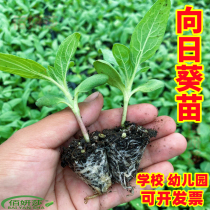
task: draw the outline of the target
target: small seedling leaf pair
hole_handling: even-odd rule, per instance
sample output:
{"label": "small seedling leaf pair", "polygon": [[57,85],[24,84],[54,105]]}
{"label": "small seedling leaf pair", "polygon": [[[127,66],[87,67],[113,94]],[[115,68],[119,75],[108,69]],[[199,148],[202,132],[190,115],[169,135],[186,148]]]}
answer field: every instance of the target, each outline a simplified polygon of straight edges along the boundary
{"label": "small seedling leaf pair", "polygon": [[48,65],[48,69],[44,68],[43,66],[32,60],[28,59],[21,58],[14,55],[0,53],[0,70],[14,74],[16,74],[26,78],[30,78],[43,79],[47,80],[53,83],[58,86],[63,93],[63,97],[59,97],[51,95],[44,96],[38,100],[36,104],[39,106],[46,106],[50,107],[58,103],[65,103],[71,108],[75,115],[77,119],[84,137],[89,142],[89,137],[85,127],[81,119],[77,98],[79,93],[87,92],[91,90],[96,87],[106,83],[108,79],[107,75],[98,74],[90,77],[85,80],[76,88],[74,92],[74,96],[71,95],[68,89],[66,78],[67,73],[68,69],[75,64],[71,60],[75,52],[79,42],[80,37],[80,33],[74,33],[66,38],[61,44],[56,55],[54,67]]}
{"label": "small seedling leaf pair", "polygon": [[[146,14],[136,27],[132,35],[129,48],[121,44],[113,44],[112,52],[107,50],[101,50],[102,53],[106,61],[99,60],[94,62],[94,66],[97,72],[101,74],[105,74],[109,77],[108,84],[113,86],[121,90],[124,96],[124,110],[121,125],[123,126],[126,119],[127,109],[129,100],[132,95],[138,91],[146,92],[150,92],[155,90],[164,86],[164,82],[153,79],[149,81],[142,85],[132,90],[133,82],[136,75],[147,71],[150,68],[147,66],[141,69],[140,68],[140,64],[144,62],[154,55],[161,43],[164,35],[165,31],[170,10],[170,0],[158,0],[151,8]],[[117,70],[118,67],[119,73]]]}

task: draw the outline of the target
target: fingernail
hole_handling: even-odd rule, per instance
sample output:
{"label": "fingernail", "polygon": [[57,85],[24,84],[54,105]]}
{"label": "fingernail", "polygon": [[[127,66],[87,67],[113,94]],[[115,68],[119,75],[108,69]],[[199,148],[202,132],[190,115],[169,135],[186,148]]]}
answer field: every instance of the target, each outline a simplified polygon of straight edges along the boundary
{"label": "fingernail", "polygon": [[99,93],[100,92],[95,92],[93,93],[87,97],[84,101],[85,102],[90,102],[94,100],[98,97]]}

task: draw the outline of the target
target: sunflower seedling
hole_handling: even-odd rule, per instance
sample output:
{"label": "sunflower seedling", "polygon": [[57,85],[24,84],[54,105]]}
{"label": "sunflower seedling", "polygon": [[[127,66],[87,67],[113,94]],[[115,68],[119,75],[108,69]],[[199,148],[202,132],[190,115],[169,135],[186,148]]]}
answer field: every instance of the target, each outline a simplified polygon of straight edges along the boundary
{"label": "sunflower seedling", "polygon": [[140,65],[154,55],[161,43],[164,35],[170,10],[170,0],[158,0],[146,14],[136,27],[132,35],[129,48],[121,44],[114,44],[112,51],[105,50],[101,50],[106,61],[100,60],[94,62],[94,66],[97,72],[101,74],[102,73],[109,77],[108,84],[121,90],[124,97],[123,115],[122,116],[121,125],[116,129],[115,138],[107,136],[108,141],[107,142],[107,155],[109,163],[109,167],[112,174],[112,183],[120,183],[124,189],[128,190],[132,195],[134,192],[134,187],[130,185],[131,180],[135,177],[139,167],[140,161],[143,155],[145,149],[152,137],[156,137],[158,131],[151,129],[146,129],[134,123],[127,122],[126,119],[128,104],[131,96],[138,91],[147,92],[153,91],[164,86],[164,82],[154,79],[152,79],[141,85],[133,89],[133,85],[134,79],[137,75],[147,71],[149,67],[140,68]]}
{"label": "sunflower seedling", "polygon": [[103,84],[107,82],[108,76],[102,74],[94,75],[88,78],[78,85],[74,92],[74,96],[72,96],[68,89],[66,78],[67,73],[68,69],[74,65],[74,62],[70,61],[75,52],[79,42],[80,37],[80,33],[74,33],[66,38],[59,47],[55,60],[54,67],[48,65],[48,70],[41,65],[33,60],[21,58],[13,55],[0,53],[0,70],[10,73],[19,75],[26,78],[32,78],[48,80],[54,84],[62,91],[63,95],[62,97],[58,97],[54,95],[46,95],[36,101],[37,106],[51,106],[59,103],[63,103],[70,107],[73,112],[74,113],[86,142],[89,142],[89,136],[84,124],[82,121],[78,104],[78,97],[79,93],[87,92],[91,90],[95,87]]}
{"label": "sunflower seedling", "polygon": [[[146,92],[150,92],[155,90],[164,86],[163,82],[155,79],[151,79],[144,84],[132,90],[134,79],[137,75],[147,71],[149,67],[140,68],[140,64],[141,64],[153,56],[159,47],[162,41],[165,31],[170,10],[170,0],[158,0],[146,14],[136,27],[132,35],[129,48],[123,45],[118,43],[113,45],[112,52],[108,50],[101,50],[105,60],[99,60],[94,62],[94,66],[97,72],[105,74],[109,77],[108,84],[117,88],[121,90],[124,98],[123,113],[122,117],[121,126],[124,126],[126,119],[127,111],[129,100],[132,95],[138,91]],[[115,70],[119,68],[119,72]]]}

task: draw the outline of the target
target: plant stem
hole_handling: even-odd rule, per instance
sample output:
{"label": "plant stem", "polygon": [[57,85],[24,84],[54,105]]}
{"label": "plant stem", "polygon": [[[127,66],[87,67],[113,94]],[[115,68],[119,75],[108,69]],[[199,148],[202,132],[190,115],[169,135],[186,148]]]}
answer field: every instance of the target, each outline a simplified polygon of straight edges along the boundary
{"label": "plant stem", "polygon": [[74,98],[74,108],[71,110],[73,111],[79,125],[83,135],[86,142],[90,142],[90,139],[86,128],[82,120],[82,117],[81,117],[78,105],[77,96]]}
{"label": "plant stem", "polygon": [[122,127],[124,127],[124,124],[126,120],[127,112],[127,110],[130,96],[129,98],[129,96],[128,91],[126,91],[123,93],[124,97],[124,101],[123,110],[123,114],[121,124]]}
{"label": "plant stem", "polygon": [[138,65],[136,65],[134,71],[133,75],[132,76],[130,80],[129,78],[129,82],[126,83],[127,88],[125,89],[123,93],[124,99],[123,114],[121,124],[122,127],[124,127],[124,124],[126,120],[127,112],[128,105],[130,97],[132,96],[133,92],[131,92],[133,84],[133,83],[136,73]]}
{"label": "plant stem", "polygon": [[80,127],[82,133],[86,142],[90,142],[89,136],[86,128],[83,122],[81,117],[80,112],[78,105],[77,96],[78,98],[77,94],[74,99],[75,100],[73,100],[71,95],[69,91],[68,90],[67,85],[65,85],[65,87],[62,86],[53,80],[50,79],[51,83],[52,82],[59,87],[60,91],[61,89],[62,91],[68,100],[68,104],[66,104],[70,107],[74,114]]}
{"label": "plant stem", "polygon": [[78,123],[80,127],[82,133],[84,137],[85,141],[89,143],[90,141],[88,133],[84,124],[81,117],[80,113],[79,112],[75,113],[77,112],[74,113]]}
{"label": "plant stem", "polygon": [[78,105],[78,101],[77,98],[78,100],[78,95],[76,95],[74,99],[74,105],[72,110],[74,113],[76,118],[79,125],[84,138],[86,142],[90,142],[89,136],[86,128],[83,122],[81,117],[80,112]]}

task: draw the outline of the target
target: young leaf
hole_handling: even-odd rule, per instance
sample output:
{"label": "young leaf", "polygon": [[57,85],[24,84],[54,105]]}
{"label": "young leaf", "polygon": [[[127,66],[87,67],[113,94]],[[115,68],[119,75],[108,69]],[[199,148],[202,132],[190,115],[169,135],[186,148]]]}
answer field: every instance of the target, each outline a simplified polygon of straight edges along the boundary
{"label": "young leaf", "polygon": [[86,79],[81,83],[80,84],[75,90],[75,95],[77,95],[79,93],[83,92],[87,92],[98,86],[102,85],[106,83],[108,79],[108,76],[103,74],[98,74],[91,76]]}
{"label": "young leaf", "polygon": [[149,66],[145,66],[147,67],[144,67],[137,72],[137,74],[144,73],[142,72],[147,72],[148,71],[150,67]]}
{"label": "young leaf", "polygon": [[146,14],[144,17],[136,27],[132,35],[130,44],[131,58],[133,64],[137,69],[139,64],[145,61],[155,54],[156,51],[159,47],[162,41],[165,31],[169,14],[170,10],[170,0],[158,0]]}
{"label": "young leaf", "polygon": [[114,44],[112,50],[114,56],[117,62],[122,70],[123,74],[124,74],[126,79],[128,79],[132,76],[133,72],[133,69],[130,58],[130,52],[129,48],[128,48],[125,46],[121,44]]}
{"label": "young leaf", "polygon": [[99,52],[101,52],[103,55],[104,60],[111,64],[115,65],[113,66],[118,66],[118,65],[115,59],[111,50],[107,49],[100,49]]}
{"label": "young leaf", "polygon": [[141,85],[133,90],[131,94],[132,96],[135,92],[139,91],[144,92],[151,92],[162,87],[164,87],[164,82],[154,79],[152,79],[150,80],[144,84],[142,85]]}
{"label": "young leaf", "polygon": [[54,70],[54,74],[56,77],[56,81],[66,82],[66,74],[69,67],[69,65],[71,65],[70,61],[76,50],[80,38],[80,34],[78,33],[74,33],[66,38],[62,43],[59,48],[55,59]]}
{"label": "young leaf", "polygon": [[54,67],[53,67],[49,65],[47,71],[48,75],[54,80],[56,81],[57,80],[57,76],[55,75],[55,71]]}
{"label": "young leaf", "polygon": [[70,61],[69,68],[73,67],[75,64],[73,61]]}
{"label": "young leaf", "polygon": [[51,107],[59,103],[65,103],[65,104],[67,103],[65,99],[66,98],[63,98],[51,95],[46,95],[48,96],[44,96],[40,98],[36,101],[36,105],[39,107],[45,106],[47,107]]}
{"label": "young leaf", "polygon": [[111,66],[108,62],[101,60],[97,60],[99,61],[95,61],[93,64],[97,72],[97,73],[102,74],[104,74],[108,76],[109,78],[107,82],[110,85],[115,87],[119,89],[123,92],[124,92],[125,87],[118,72],[117,72],[113,66]]}
{"label": "young leaf", "polygon": [[0,70],[6,72],[13,74],[16,74],[23,77],[28,78],[47,79],[49,78],[48,74],[46,69],[38,63],[32,60],[18,57],[14,55],[0,53]]}
{"label": "young leaf", "polygon": [[[54,80],[57,81],[57,75],[55,73],[55,68],[49,65],[47,71],[48,75]],[[73,65],[74,67],[74,62],[72,61],[70,61],[69,66],[70,69]]]}
{"label": "young leaf", "polygon": [[138,70],[135,75],[136,76],[140,74],[148,71],[150,67],[148,66],[144,67],[143,68]]}

